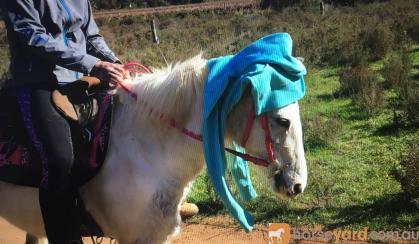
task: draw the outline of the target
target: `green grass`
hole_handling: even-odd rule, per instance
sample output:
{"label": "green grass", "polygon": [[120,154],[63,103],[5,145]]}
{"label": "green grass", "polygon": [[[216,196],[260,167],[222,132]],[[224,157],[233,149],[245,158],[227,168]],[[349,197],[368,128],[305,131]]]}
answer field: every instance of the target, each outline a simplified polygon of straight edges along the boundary
{"label": "green grass", "polygon": [[[243,203],[260,223],[275,222],[307,225],[321,224],[331,228],[341,227],[353,229],[360,229],[367,226],[370,230],[418,229],[419,223],[419,211],[404,200],[399,183],[391,176],[391,171],[398,163],[401,155],[407,153],[408,143],[419,138],[419,132],[418,128],[400,129],[391,127],[392,117],[391,110],[386,107],[379,113],[372,117],[365,116],[352,102],[350,98],[338,98],[333,95],[339,87],[338,68],[311,69],[306,80],[307,86],[307,95],[300,103],[303,124],[317,114],[325,118],[337,117],[342,125],[333,143],[306,148],[306,157],[308,165],[309,175],[308,186],[304,194],[291,201],[277,199],[266,182],[256,170],[252,170],[252,177],[260,197],[249,203]],[[226,214],[221,204],[214,199],[214,194],[208,187],[205,172],[197,178],[188,200],[197,203],[200,207],[201,215]],[[419,52],[418,45],[414,45],[411,54],[413,63],[412,76],[418,74]],[[371,63],[372,68],[379,70],[382,66],[383,61]],[[392,97],[392,91],[386,91],[386,97]]]}

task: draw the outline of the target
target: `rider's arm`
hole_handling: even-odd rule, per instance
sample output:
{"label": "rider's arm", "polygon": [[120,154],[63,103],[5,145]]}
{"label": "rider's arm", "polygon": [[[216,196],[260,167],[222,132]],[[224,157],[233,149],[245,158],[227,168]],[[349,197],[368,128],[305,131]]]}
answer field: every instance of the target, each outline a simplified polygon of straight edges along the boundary
{"label": "rider's arm", "polygon": [[85,18],[84,32],[86,33],[87,45],[87,50],[88,54],[92,55],[104,61],[115,63],[116,62],[121,63],[106,43],[103,37],[99,34],[99,30],[95,21],[94,20],[90,3],[90,1],[88,1],[89,8],[86,14]]}
{"label": "rider's arm", "polygon": [[57,40],[47,32],[45,28],[41,23],[40,17],[38,12],[34,6],[34,1],[30,0],[5,0],[0,2],[0,5],[3,11],[3,15],[10,31],[14,32],[18,41],[26,46],[30,52],[37,56],[42,57],[60,66],[73,70],[81,72],[86,74],[90,72],[99,59],[80,50],[80,47],[75,47],[65,46],[65,43],[61,40]]}

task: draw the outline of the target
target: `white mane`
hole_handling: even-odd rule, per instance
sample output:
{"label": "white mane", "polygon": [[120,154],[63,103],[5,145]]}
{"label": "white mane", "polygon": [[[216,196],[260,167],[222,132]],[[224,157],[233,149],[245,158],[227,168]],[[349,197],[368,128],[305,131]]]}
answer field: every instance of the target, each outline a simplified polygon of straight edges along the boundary
{"label": "white mane", "polygon": [[183,126],[190,116],[192,107],[198,102],[202,101],[202,94],[204,81],[207,75],[207,60],[203,58],[202,53],[194,57],[183,62],[160,69],[152,69],[153,73],[140,75],[124,81],[124,84],[137,94],[139,100],[135,101],[125,90],[119,88],[117,92],[120,99],[120,103],[129,107],[135,107],[136,115],[136,121],[141,122],[152,119],[159,119],[161,114],[170,119],[174,119],[179,125]]}

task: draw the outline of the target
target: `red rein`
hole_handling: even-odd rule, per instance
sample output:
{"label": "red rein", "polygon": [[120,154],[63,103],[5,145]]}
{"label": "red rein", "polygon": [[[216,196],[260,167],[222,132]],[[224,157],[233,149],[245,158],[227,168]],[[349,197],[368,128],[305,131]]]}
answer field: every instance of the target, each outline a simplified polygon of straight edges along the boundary
{"label": "red rein", "polygon": [[[270,136],[270,132],[268,123],[268,119],[266,113],[258,117],[262,127],[265,133],[265,146],[269,157],[269,161],[236,151],[229,148],[225,148],[226,151],[234,155],[242,158],[243,160],[252,162],[254,164],[266,167],[269,166],[270,162],[274,161],[275,159],[274,153],[272,149],[272,140]],[[182,127],[178,126],[175,120],[171,119],[169,120],[161,113],[160,119],[167,122],[172,127],[176,129],[185,135],[189,137],[202,142],[202,135],[194,133],[194,132]],[[241,146],[245,147],[249,137],[254,122],[257,117],[255,115],[253,106],[251,106],[242,140],[241,141]],[[150,69],[140,63],[134,62],[129,62],[123,65],[123,67],[127,71],[139,74],[152,73]],[[138,101],[138,95],[120,81],[119,80],[118,85],[134,99]]]}
{"label": "red rein", "polygon": [[[140,63],[134,62],[129,62],[125,64],[124,63],[123,67],[125,70],[131,72],[139,74],[150,73],[152,73],[150,69]],[[123,84],[123,82],[119,81],[118,84],[121,88],[127,92],[130,96],[136,100],[138,99],[138,98],[137,94]]]}

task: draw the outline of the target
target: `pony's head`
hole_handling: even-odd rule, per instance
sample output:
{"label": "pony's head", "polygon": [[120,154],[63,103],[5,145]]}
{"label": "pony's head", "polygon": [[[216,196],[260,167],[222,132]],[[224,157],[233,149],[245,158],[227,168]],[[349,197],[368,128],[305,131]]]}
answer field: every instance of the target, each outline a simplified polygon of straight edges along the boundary
{"label": "pony's head", "polygon": [[[262,123],[255,122],[252,126],[245,146],[246,152],[256,157],[270,161],[270,163],[265,172],[272,185],[274,191],[282,196],[291,197],[303,192],[307,183],[307,169],[303,146],[302,129],[300,118],[298,103],[293,103],[285,107],[267,113],[266,116],[268,130],[263,127]],[[252,99],[250,93],[246,92],[241,99],[228,116],[226,136],[230,139],[236,142],[240,142],[243,138],[248,123],[243,118],[250,113],[253,105]],[[274,159],[270,159],[266,144],[266,136],[270,137]],[[265,134],[268,131],[269,135]]]}
{"label": "pony's head", "polygon": [[[189,118],[194,114],[201,114],[202,92],[207,73],[207,62],[201,54],[189,60],[160,70],[154,70],[154,73],[140,76],[125,82],[132,88],[134,92],[142,96],[136,103],[140,106],[134,106],[136,111],[133,116],[142,121],[137,124],[143,124],[147,121],[151,121],[152,126],[156,126],[155,131],[160,131],[162,135],[166,135],[167,124],[159,119],[162,113],[168,118],[174,119],[179,127],[187,127]],[[272,183],[275,192],[289,197],[294,196],[302,192],[306,186],[307,178],[307,171],[303,148],[302,133],[298,104],[294,103],[274,111],[268,112],[266,117],[275,160],[272,160],[266,170],[267,176]],[[239,102],[228,115],[225,135],[227,140],[234,141],[239,145],[246,127],[246,118],[252,108],[253,103],[250,91],[246,91]],[[245,148],[247,153],[262,159],[269,160],[269,156],[265,144],[265,138],[266,134],[260,123],[255,122],[250,131]],[[124,104],[131,104],[135,102],[125,91],[119,90],[119,101]],[[126,124],[125,128],[130,128],[131,124]],[[197,107],[199,111],[195,111],[193,107]],[[131,123],[128,118],[125,123]],[[197,124],[201,124],[200,120]]]}

